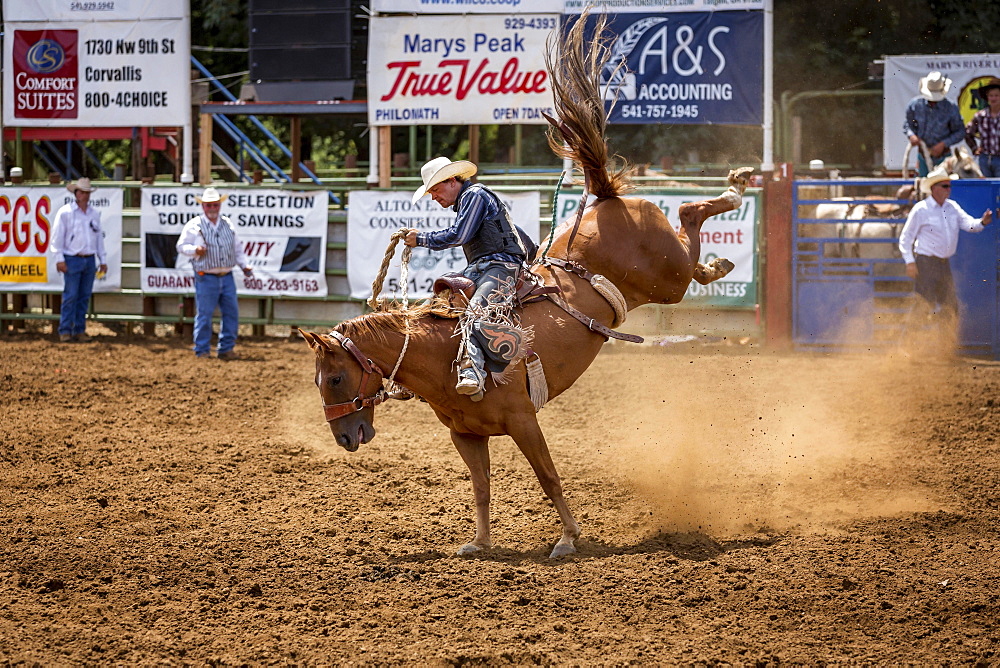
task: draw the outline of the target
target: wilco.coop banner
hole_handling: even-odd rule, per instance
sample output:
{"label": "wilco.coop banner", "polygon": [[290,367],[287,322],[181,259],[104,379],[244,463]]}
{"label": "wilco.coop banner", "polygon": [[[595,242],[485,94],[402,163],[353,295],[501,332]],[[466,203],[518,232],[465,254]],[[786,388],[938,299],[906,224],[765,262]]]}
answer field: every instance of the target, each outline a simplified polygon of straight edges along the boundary
{"label": "wilco.coop banner", "polygon": [[[734,211],[712,217],[703,225],[700,237],[701,245],[701,262],[706,264],[719,257],[726,258],[735,263],[735,269],[724,278],[704,286],[692,281],[688,288],[683,304],[703,306],[717,306],[753,308],[757,304],[756,231],[758,211],[758,198],[748,193],[743,196],[743,205]],[[642,194],[642,198],[652,202],[660,209],[675,228],[679,228],[678,208],[686,202],[699,201],[705,198],[704,194],[693,195],[675,194]],[[580,191],[561,191],[557,200],[558,220],[565,225],[567,220],[575,216],[581,195]]]}
{"label": "wilco.coop banner", "polygon": [[182,126],[190,116],[190,35],[187,0],[69,2],[65,0],[8,0],[3,3],[4,16],[3,79],[3,118],[5,125],[27,127],[76,126]]}
{"label": "wilco.coop banner", "polygon": [[[75,201],[73,195],[63,188],[6,186],[0,192],[0,291],[21,292],[61,292],[63,288],[62,274],[57,271],[55,257],[48,252],[57,212],[63,206]],[[100,187],[92,194],[89,205],[100,212],[108,267],[108,275],[94,283],[94,292],[118,292],[121,286],[121,258],[123,189]]]}
{"label": "wilco.coop banner", "polygon": [[368,59],[368,122],[373,125],[448,124],[545,124],[542,111],[551,114],[553,101],[544,60],[546,38],[558,25],[558,15],[523,14],[515,16],[491,16],[487,15],[452,17],[434,16],[378,17],[371,19]]}
{"label": "wilco.coop banner", "polygon": [[[318,297],[327,295],[327,284],[325,279],[328,193],[322,190],[301,193],[279,190],[231,190],[219,188],[220,193],[227,197],[222,206],[222,215],[231,218],[254,275],[246,279],[238,268],[234,272],[238,292],[243,295],[264,296],[297,296]],[[202,206],[195,200],[203,191],[191,188],[143,188],[141,207],[141,290],[148,293],[194,293],[194,274],[189,256],[177,252],[176,246],[185,222],[202,214]]]}
{"label": "wilco.coop banner", "polygon": [[[446,229],[454,223],[456,215],[452,209],[443,209],[428,196],[412,204],[410,192],[351,191],[349,195],[347,244],[348,248],[347,266],[351,298],[366,299],[371,296],[373,283],[379,271],[392,233],[402,228],[413,228],[423,231]],[[461,247],[438,251],[418,247],[413,249],[408,267],[407,298],[428,298],[435,279],[448,272],[459,272],[468,265]],[[511,211],[511,220],[538,243],[539,237],[539,192],[496,193]],[[403,245],[399,243],[380,294],[388,298],[399,298],[403,295],[400,283],[400,263]]]}

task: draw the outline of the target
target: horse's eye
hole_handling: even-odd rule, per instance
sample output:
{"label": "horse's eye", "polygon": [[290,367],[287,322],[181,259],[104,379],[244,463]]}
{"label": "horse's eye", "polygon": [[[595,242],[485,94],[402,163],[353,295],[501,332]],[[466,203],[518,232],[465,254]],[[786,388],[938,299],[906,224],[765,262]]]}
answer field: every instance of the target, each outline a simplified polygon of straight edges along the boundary
{"label": "horse's eye", "polygon": [[335,376],[331,376],[327,378],[327,382],[331,387],[340,384],[342,377],[340,374]]}

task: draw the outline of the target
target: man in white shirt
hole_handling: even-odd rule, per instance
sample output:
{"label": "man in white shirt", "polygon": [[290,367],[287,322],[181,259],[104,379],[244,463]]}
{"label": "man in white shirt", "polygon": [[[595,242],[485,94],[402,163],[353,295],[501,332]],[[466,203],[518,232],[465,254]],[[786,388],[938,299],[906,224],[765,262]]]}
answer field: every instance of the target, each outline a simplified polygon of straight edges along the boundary
{"label": "man in white shirt", "polygon": [[55,214],[49,250],[55,257],[57,271],[62,274],[64,283],[58,332],[60,342],[87,342],[92,339],[86,333],[86,316],[98,268],[102,276],[107,272],[106,255],[99,211],[89,206],[90,195],[96,189],[88,178],[81,178],[76,182],[68,185],[67,190],[73,194],[75,201],[62,206]]}
{"label": "man in white shirt", "polygon": [[196,310],[194,330],[194,352],[198,358],[209,358],[212,333],[212,317],[217,307],[221,313],[222,321],[218,339],[217,357],[221,359],[238,359],[234,349],[236,341],[239,317],[237,293],[232,268],[238,265],[247,277],[252,276],[252,269],[248,264],[234,225],[228,217],[221,215],[222,203],[228,198],[213,187],[207,187],[201,197],[196,197],[196,201],[202,205],[203,213],[185,223],[176,245],[177,251],[192,258],[192,265],[195,272],[195,292]]}
{"label": "man in white shirt", "polygon": [[930,196],[917,203],[910,212],[899,239],[899,248],[906,265],[906,275],[915,280],[915,291],[933,308],[939,305],[942,312],[946,311],[953,317],[957,317],[958,306],[949,259],[956,253],[959,230],[977,233],[992,222],[992,210],[986,210],[980,219],[971,218],[955,201],[950,199],[952,176],[942,169],[936,169],[922,180],[921,187]]}

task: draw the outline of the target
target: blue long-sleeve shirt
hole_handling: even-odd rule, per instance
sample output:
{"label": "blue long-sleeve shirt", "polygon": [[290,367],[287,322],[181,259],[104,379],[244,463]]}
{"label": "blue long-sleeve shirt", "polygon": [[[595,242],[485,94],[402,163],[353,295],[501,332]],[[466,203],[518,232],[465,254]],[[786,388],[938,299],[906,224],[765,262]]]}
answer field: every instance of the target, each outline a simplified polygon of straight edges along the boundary
{"label": "blue long-sleeve shirt", "polygon": [[932,107],[925,98],[919,96],[913,98],[908,104],[905,111],[906,120],[903,127],[905,134],[909,137],[915,135],[921,138],[929,148],[942,141],[949,147],[962,141],[965,136],[965,127],[958,106],[954,103],[947,99],[940,100]]}
{"label": "blue long-sleeve shirt", "polygon": [[[454,223],[446,229],[427,232],[417,232],[417,246],[426,247],[432,250],[440,250],[461,246],[469,242],[479,231],[483,221],[491,218],[497,214],[502,204],[481,189],[471,189],[472,181],[465,181],[462,186],[453,208],[458,214]],[[497,260],[519,264],[523,259],[508,253],[498,252],[477,259]]]}

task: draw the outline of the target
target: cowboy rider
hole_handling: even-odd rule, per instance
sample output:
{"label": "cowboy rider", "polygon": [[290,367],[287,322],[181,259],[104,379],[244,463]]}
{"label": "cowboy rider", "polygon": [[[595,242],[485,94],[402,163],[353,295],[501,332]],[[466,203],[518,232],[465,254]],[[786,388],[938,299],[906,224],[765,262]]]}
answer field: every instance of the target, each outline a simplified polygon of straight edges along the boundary
{"label": "cowboy rider", "polygon": [[[428,193],[443,208],[453,207],[457,214],[454,223],[446,229],[424,232],[408,229],[403,242],[410,247],[422,246],[435,251],[461,246],[469,263],[461,273],[477,286],[469,307],[484,305],[488,296],[504,283],[514,280],[520,267],[529,255],[529,245],[534,245],[524,232],[511,222],[509,211],[496,194],[484,186],[468,180],[478,172],[475,164],[466,160],[453,161],[439,156],[421,167],[422,185],[413,193],[413,203]],[[459,362],[457,393],[481,399],[486,376],[482,337],[474,330],[465,343],[464,354]]]}

